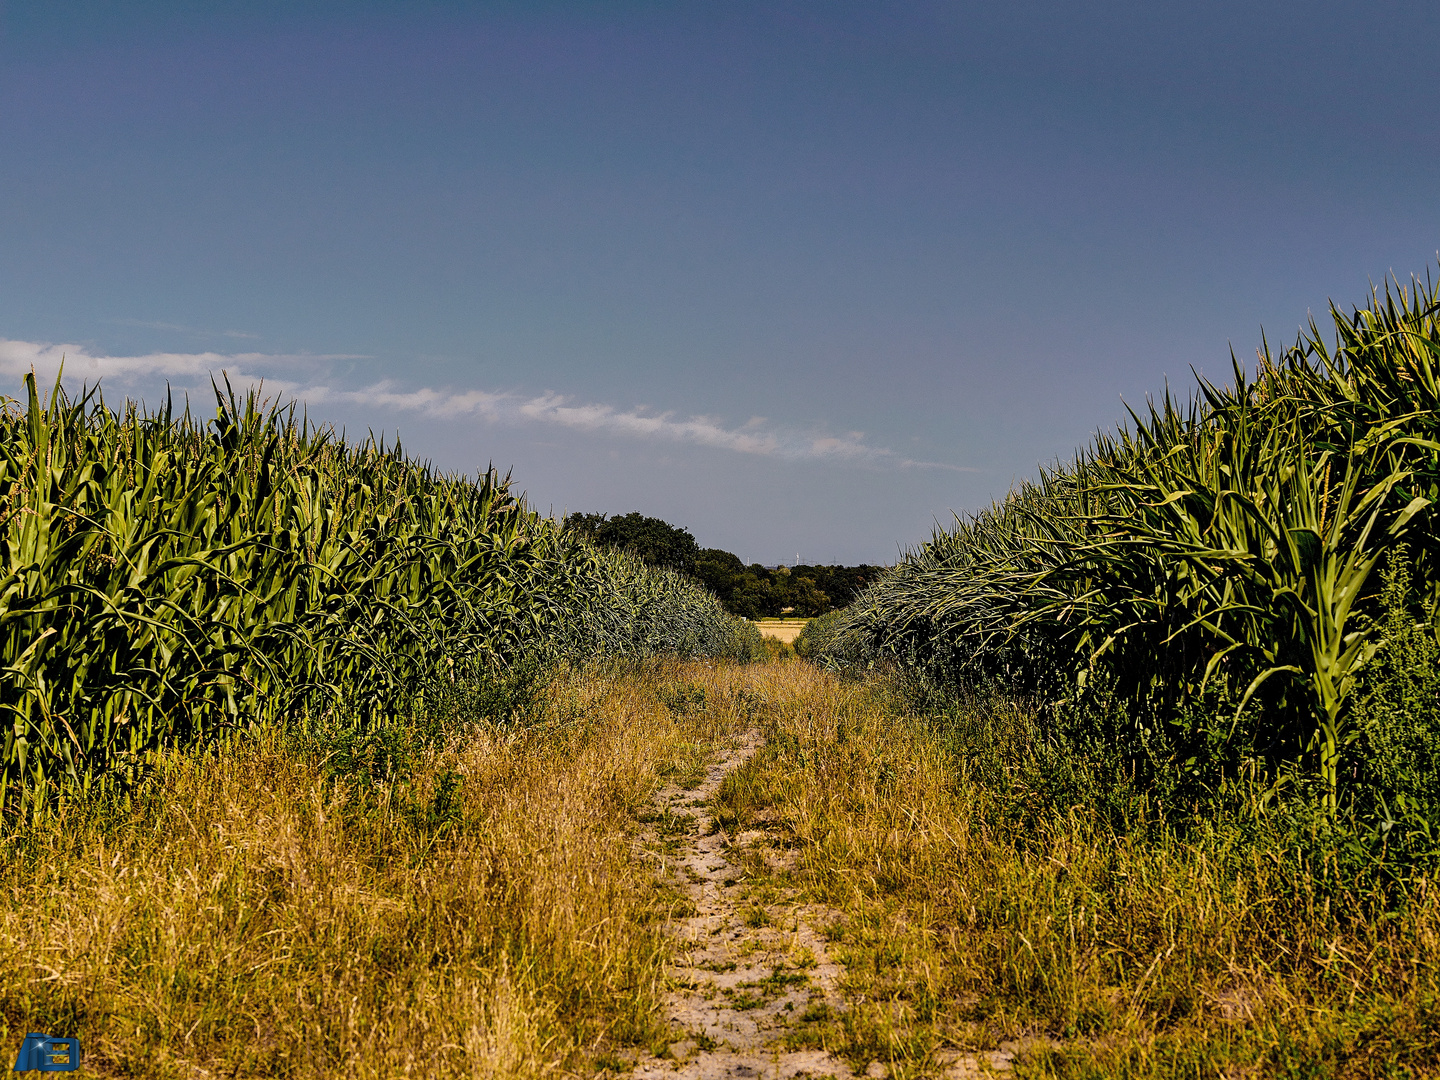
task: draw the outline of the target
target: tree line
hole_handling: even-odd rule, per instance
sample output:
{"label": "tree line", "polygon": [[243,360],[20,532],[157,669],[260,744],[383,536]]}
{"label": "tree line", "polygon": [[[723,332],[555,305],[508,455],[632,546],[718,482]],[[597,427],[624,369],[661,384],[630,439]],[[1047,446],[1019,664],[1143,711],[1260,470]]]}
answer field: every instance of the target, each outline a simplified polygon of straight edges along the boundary
{"label": "tree line", "polygon": [[877,578],[886,568],[867,564],[855,566],[804,565],[770,568],[757,564],[746,564],[735,554],[716,548],[701,548],[688,530],[636,512],[620,515],[573,513],[564,518],[564,529],[584,535],[596,545],[629,550],[651,565],[677,570],[695,577],[716,594],[729,612],[750,619],[787,616],[812,617],[850,605],[858,592]]}

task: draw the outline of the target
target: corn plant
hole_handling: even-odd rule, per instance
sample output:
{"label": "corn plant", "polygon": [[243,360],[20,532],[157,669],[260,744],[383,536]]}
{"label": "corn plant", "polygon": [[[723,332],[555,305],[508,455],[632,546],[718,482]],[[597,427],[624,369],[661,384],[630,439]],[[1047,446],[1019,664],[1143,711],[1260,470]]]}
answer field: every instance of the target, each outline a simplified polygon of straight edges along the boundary
{"label": "corn plant", "polygon": [[1224,388],[1202,381],[1188,401],[1167,395],[1130,416],[1132,421],[977,515],[957,519],[860,597],[831,637],[836,650],[896,658],[923,667],[939,680],[966,684],[1000,677],[1029,692],[1063,699],[1099,677],[1130,706],[1135,723],[1159,716],[1183,743],[1199,702],[1228,702],[1231,738],[1269,762],[1308,761],[1319,776],[1328,810],[1338,807],[1341,760],[1357,734],[1349,719],[1355,687],[1382,642],[1373,572],[1386,552],[1406,543],[1416,583],[1434,620],[1440,609],[1440,544],[1431,508],[1440,496],[1440,335],[1436,288],[1427,281],[1374,293],[1368,307],[1346,315],[1332,307],[1333,345],[1314,326],[1278,357],[1263,346],[1253,378],[1234,362],[1234,384]]}
{"label": "corn plant", "polygon": [[351,447],[286,410],[216,387],[217,417],[207,424],[170,404],[151,414],[130,403],[112,412],[95,390],[69,401],[59,387],[43,403],[31,375],[24,404],[11,402],[0,419],[0,711],[5,718],[0,805],[12,810],[63,780],[82,789],[127,775],[154,750],[256,725],[344,709],[363,723],[416,706],[430,685],[487,678],[521,655],[577,656],[655,651],[734,652],[738,624],[695,582],[648,571],[626,556],[599,555],[530,510],[492,468],[476,480],[442,475],[374,439]]}

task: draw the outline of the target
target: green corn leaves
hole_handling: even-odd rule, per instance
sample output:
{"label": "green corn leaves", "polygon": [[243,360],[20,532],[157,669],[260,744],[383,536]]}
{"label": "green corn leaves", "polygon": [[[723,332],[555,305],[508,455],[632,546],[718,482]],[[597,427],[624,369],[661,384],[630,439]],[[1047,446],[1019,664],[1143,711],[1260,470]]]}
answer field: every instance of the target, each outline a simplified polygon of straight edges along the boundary
{"label": "green corn leaves", "polygon": [[10,812],[62,780],[84,788],[132,770],[154,749],[260,723],[341,708],[367,720],[410,707],[429,681],[483,678],[524,653],[587,656],[602,652],[744,652],[743,633],[712,596],[690,581],[649,570],[630,558],[596,554],[529,510],[492,469],[477,482],[438,474],[373,441],[350,447],[280,411],[217,389],[218,418],[208,424],[172,410],[110,412],[94,393],[69,403],[58,388],[43,404],[32,377],[26,380],[27,400],[0,417],[0,703],[0,805]]}
{"label": "green corn leaves", "polygon": [[1235,363],[1233,387],[1206,384],[1186,403],[1167,396],[1132,417],[1133,427],[1099,438],[1075,459],[935,537],[857,601],[837,639],[843,648],[895,655],[957,682],[1002,678],[1027,691],[1058,697],[1102,674],[1139,716],[1159,716],[1182,728],[1199,700],[1230,702],[1235,737],[1266,760],[1308,760],[1323,780],[1329,807],[1337,805],[1341,757],[1354,736],[1347,719],[1358,678],[1380,645],[1374,568],[1403,539],[1433,619],[1440,606],[1440,540],[1432,510],[1440,494],[1440,345],[1436,289],[1427,283],[1375,294],[1369,307],[1347,316],[1332,309],[1336,343],[1327,346],[1316,327],[1278,357],[1263,349],[1253,379]]}

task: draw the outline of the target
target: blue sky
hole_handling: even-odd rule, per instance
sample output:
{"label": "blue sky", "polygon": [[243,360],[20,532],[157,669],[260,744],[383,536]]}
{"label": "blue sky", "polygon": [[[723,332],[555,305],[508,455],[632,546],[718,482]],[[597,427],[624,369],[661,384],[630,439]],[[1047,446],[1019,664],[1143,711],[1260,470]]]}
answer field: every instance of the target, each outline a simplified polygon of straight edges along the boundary
{"label": "blue sky", "polygon": [[1167,385],[1228,372],[1229,348],[1251,357],[1262,329],[1283,342],[1328,301],[1362,303],[1371,281],[1433,270],[1440,244],[1440,103],[1432,83],[1440,6],[1428,3],[772,3],[145,3],[0,0],[0,381],[68,359],[69,382],[100,376],[110,398],[205,386],[219,369],[305,401],[311,416],[357,431],[398,431],[412,451],[452,470],[505,466],[542,510],[643,511],[689,527],[699,541],[757,561],[889,561],[955,510],[976,509]]}

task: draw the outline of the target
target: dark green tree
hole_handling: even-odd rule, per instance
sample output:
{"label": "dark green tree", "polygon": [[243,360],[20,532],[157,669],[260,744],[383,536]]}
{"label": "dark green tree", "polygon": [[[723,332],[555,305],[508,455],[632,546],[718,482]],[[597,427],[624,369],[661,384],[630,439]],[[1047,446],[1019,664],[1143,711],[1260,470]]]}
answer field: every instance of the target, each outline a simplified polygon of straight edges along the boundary
{"label": "dark green tree", "polygon": [[830,598],[818,586],[813,577],[792,574],[788,582],[786,607],[792,608],[791,614],[798,618],[806,618],[818,616],[832,609]]}
{"label": "dark green tree", "polygon": [[721,599],[726,600],[732,593],[738,580],[745,572],[745,566],[738,557],[729,552],[718,549],[701,549],[697,556],[694,573],[696,577]]}
{"label": "dark green tree", "polygon": [[570,513],[564,520],[565,529],[583,534],[598,546],[631,549],[649,564],[681,570],[696,577],[720,599],[731,613],[751,619],[786,615],[809,618],[849,605],[857,595],[886,569],[878,566],[803,566],[769,569],[759,564],[745,565],[735,554],[721,549],[699,549],[694,537],[686,530],[636,512],[620,515]]}
{"label": "dark green tree", "polygon": [[598,546],[624,549],[633,552],[649,565],[664,567],[694,575],[699,547],[689,530],[673,526],[661,519],[645,516],[635,511],[628,514],[611,517],[600,513],[589,514],[573,513],[564,518],[564,529],[584,535]]}
{"label": "dark green tree", "polygon": [[720,597],[729,610],[744,617],[754,619],[779,616],[784,605],[783,592],[777,585],[776,575],[757,564],[752,564],[737,578],[730,598]]}

